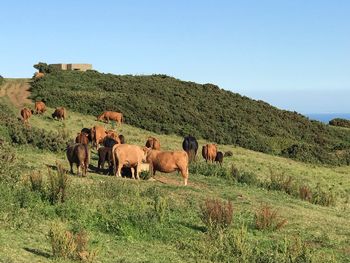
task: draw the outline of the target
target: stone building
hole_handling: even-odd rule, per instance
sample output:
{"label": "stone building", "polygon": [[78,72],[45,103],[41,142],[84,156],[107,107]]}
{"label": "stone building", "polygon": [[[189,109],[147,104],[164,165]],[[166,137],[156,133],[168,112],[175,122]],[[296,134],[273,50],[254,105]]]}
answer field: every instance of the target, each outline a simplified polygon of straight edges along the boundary
{"label": "stone building", "polygon": [[91,70],[92,68],[92,64],[65,64],[59,63],[61,64],[51,64],[49,65],[59,70],[71,70],[82,71]]}

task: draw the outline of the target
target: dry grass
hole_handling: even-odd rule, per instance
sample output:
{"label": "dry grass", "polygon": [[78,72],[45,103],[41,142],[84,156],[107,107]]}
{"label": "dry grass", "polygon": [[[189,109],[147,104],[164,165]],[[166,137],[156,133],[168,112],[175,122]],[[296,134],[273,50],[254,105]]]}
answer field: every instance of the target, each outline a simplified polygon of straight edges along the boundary
{"label": "dry grass", "polygon": [[200,217],[202,221],[207,227],[210,232],[219,230],[219,231],[223,230],[231,225],[233,217],[233,207],[232,202],[229,201],[225,202],[218,199],[207,199],[200,207]]}
{"label": "dry grass", "polygon": [[259,207],[255,213],[255,225],[257,229],[262,230],[277,230],[281,228],[287,224],[287,220],[285,219],[280,218],[276,209],[274,210],[269,206],[266,204],[262,204],[260,208]]}

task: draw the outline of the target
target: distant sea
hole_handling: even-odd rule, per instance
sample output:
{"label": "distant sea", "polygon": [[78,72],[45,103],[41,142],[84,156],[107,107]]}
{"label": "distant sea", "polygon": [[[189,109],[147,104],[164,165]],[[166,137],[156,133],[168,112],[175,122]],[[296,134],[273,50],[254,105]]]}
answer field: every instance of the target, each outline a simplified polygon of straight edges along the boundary
{"label": "distant sea", "polygon": [[350,120],[350,113],[324,113],[320,114],[314,113],[312,114],[303,114],[306,116],[310,119],[312,120],[316,120],[324,123],[328,123],[331,120],[335,118],[341,118]]}

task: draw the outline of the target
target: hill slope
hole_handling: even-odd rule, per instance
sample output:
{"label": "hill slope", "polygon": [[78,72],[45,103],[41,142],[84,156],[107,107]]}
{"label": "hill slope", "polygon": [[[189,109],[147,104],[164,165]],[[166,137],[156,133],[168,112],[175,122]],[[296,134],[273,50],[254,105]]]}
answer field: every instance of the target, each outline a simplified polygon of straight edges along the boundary
{"label": "hill slope", "polygon": [[280,110],[262,101],[256,101],[232,92],[221,89],[211,84],[202,85],[191,82],[187,82],[163,75],[142,76],[102,74],[95,71],[79,72],[59,71],[48,74],[43,78],[32,83],[32,98],[45,100],[50,107],[64,106],[72,110],[87,114],[98,115],[104,110],[112,110],[124,112],[126,123],[145,129],[159,133],[185,135],[189,134],[223,144],[235,144],[252,150],[281,155],[309,162],[318,162],[332,164],[349,164],[350,156],[348,151],[350,143],[350,131],[343,130],[327,126],[319,122],[312,122],[298,113]]}
{"label": "hill slope", "polygon": [[[256,185],[248,180],[244,183],[220,176],[221,169],[213,165],[206,165],[202,159],[190,169],[189,187],[181,187],[181,177],[176,174],[157,174],[154,181],[137,181],[119,178],[96,173],[97,158],[96,151],[92,151],[91,166],[87,179],[70,175],[65,202],[50,204],[48,195],[50,187],[48,171],[55,174],[55,162],[61,163],[65,169],[69,167],[63,150],[50,148],[38,143],[49,138],[50,143],[59,142],[55,136],[58,132],[71,140],[81,128],[100,124],[93,116],[70,111],[68,120],[61,122],[50,118],[51,108],[43,115],[34,115],[30,120],[31,128],[25,128],[16,118],[17,109],[12,108],[8,101],[0,99],[0,124],[1,138],[8,142],[0,144],[0,261],[9,262],[73,262],[69,260],[54,259],[48,237],[49,228],[60,222],[69,230],[75,233],[83,229],[89,234],[89,249],[98,251],[97,262],[280,262],[308,262],[312,254],[314,262],[348,262],[349,254],[350,215],[349,211],[350,167],[329,168],[299,162],[248,150],[230,145],[218,145],[221,151],[233,150],[233,156],[224,159],[224,169],[230,171],[233,164],[242,175],[254,174],[264,184]],[[213,198],[233,202],[233,223],[219,237],[211,236],[208,228],[201,219],[201,207],[207,198]],[[300,200],[299,196],[288,194],[280,190],[265,187],[274,177],[291,176],[293,185],[297,183],[309,185],[313,191],[319,187],[327,194],[315,191],[315,198],[329,197],[331,192],[336,193],[335,203],[329,206],[323,206]],[[159,135],[124,124],[118,131],[124,135],[129,143],[143,145],[148,135],[158,136],[164,149],[181,149],[182,138],[174,135]],[[255,227],[255,212],[265,203],[277,210],[280,217],[288,221],[285,226],[275,231],[271,229],[260,230]],[[41,173],[43,177],[42,188],[34,188],[28,176]],[[6,160],[10,153],[14,153],[17,158]],[[15,141],[18,137],[30,140]],[[200,139],[200,146],[208,142]],[[16,129],[12,129],[8,122],[13,123]],[[252,255],[256,256],[256,260],[250,260]]]}

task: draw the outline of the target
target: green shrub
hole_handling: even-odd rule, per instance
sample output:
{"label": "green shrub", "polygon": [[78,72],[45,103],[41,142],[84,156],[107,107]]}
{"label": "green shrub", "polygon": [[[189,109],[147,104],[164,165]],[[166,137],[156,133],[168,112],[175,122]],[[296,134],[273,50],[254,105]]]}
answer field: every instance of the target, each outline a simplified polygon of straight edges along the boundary
{"label": "green shrub", "polygon": [[231,151],[227,151],[224,153],[224,157],[229,157],[233,156],[233,152]]}
{"label": "green shrub", "polygon": [[287,176],[283,173],[279,173],[271,169],[270,170],[270,180],[267,182],[265,187],[269,190],[273,190],[282,191],[290,195],[292,195],[296,196],[297,194],[295,186],[295,184],[292,177],[291,176]]}
{"label": "green shrub", "polygon": [[61,257],[65,259],[72,258],[75,256],[76,247],[76,243],[74,242],[74,238],[73,234],[69,231],[66,230],[65,226],[61,223],[53,223],[50,228],[48,235],[52,249],[53,256],[56,257]]}
{"label": "green shrub", "polygon": [[144,180],[147,180],[151,178],[152,176],[150,172],[148,171],[142,171],[140,174],[140,178]]}
{"label": "green shrub", "polygon": [[232,177],[235,181],[239,183],[244,184],[256,186],[260,185],[259,184],[259,180],[255,174],[251,172],[243,171],[239,171],[237,167],[233,164],[231,166],[231,173]]}
{"label": "green shrub", "polygon": [[161,223],[162,223],[167,219],[168,215],[168,203],[166,198],[159,195],[155,197],[154,204],[154,211],[158,222]]}
{"label": "green shrub", "polygon": [[19,144],[29,144],[40,149],[48,150],[56,152],[64,150],[66,148],[67,138],[65,133],[59,132],[48,132],[42,129],[37,129],[39,128],[25,126],[22,121],[18,120],[16,116],[11,107],[4,102],[0,100],[0,130],[3,129],[6,131],[6,136],[10,143]]}
{"label": "green shrub", "polygon": [[[334,150],[329,150],[328,147],[324,146],[301,143],[298,144],[294,144],[282,150],[282,156],[300,161],[304,162],[319,163],[324,163],[334,165],[342,165],[347,164],[347,158],[339,158]],[[336,144],[335,142],[332,147],[334,148]]]}
{"label": "green shrub", "polygon": [[217,241],[217,248],[214,252],[210,259],[214,262],[230,262],[249,263],[254,262],[254,256],[252,246],[248,240],[248,233],[246,227],[242,227],[239,229],[232,229],[223,235],[222,239]]}
{"label": "green shrub", "polygon": [[333,187],[330,187],[327,189],[326,190],[319,185],[318,183],[314,190],[313,188],[312,195],[311,203],[312,201],[312,203],[324,206],[334,206],[336,205],[337,197],[336,193],[334,191]]}
{"label": "green shrub", "polygon": [[21,172],[17,162],[15,152],[12,146],[8,143],[6,141],[0,140],[0,182],[10,183],[13,184],[19,181]]}
{"label": "green shrub", "polygon": [[49,192],[49,199],[52,205],[59,201],[62,203],[65,201],[66,197],[67,188],[69,187],[70,181],[66,172],[61,165],[57,163],[56,165],[57,171],[58,172],[54,173],[49,169],[48,170],[48,174],[49,186],[48,184]]}
{"label": "green shrub", "polygon": [[79,260],[85,262],[93,262],[96,257],[96,251],[88,251],[87,245],[88,241],[88,236],[85,231],[81,231],[75,234],[70,231],[66,229],[65,225],[59,222],[55,222],[51,224],[51,226],[48,235],[50,242],[52,250],[53,256],[57,258],[70,259],[75,260]]}
{"label": "green shrub", "polygon": [[292,240],[285,239],[285,243],[284,245],[285,249],[283,250],[284,262],[299,263],[309,263],[316,262],[315,260],[314,262],[314,257],[312,252],[308,247],[306,243],[302,240],[300,236],[297,236],[291,239]]}
{"label": "green shrub", "polygon": [[53,66],[46,64],[48,63],[41,62],[37,62],[39,63],[32,66],[39,71],[41,73],[51,73],[57,71]]}
{"label": "green shrub", "polygon": [[98,115],[104,110],[111,110],[123,112],[126,120],[129,124],[158,133],[185,135],[191,134],[196,137],[224,144],[235,144],[250,149],[263,152],[277,154],[307,162],[333,164],[347,164],[341,155],[339,158],[333,148],[338,144],[348,145],[350,131],[343,129],[335,129],[319,122],[311,121],[298,113],[280,110],[262,101],[255,101],[235,93],[223,90],[212,84],[206,84],[202,85],[191,82],[187,82],[163,75],[140,76],[103,74],[95,71],[80,72],[68,71],[57,71],[46,75],[46,77],[32,83],[32,98],[37,99],[44,99],[50,107],[64,106],[76,111],[86,114]]}
{"label": "green shrub", "polygon": [[350,120],[340,118],[336,118],[334,119],[333,119],[329,121],[329,125],[342,127],[349,128],[350,128]]}
{"label": "green shrub", "polygon": [[205,176],[209,176],[226,178],[230,179],[230,176],[226,168],[225,167],[214,164],[202,162],[191,162],[189,166],[189,173],[192,174],[200,174]]}

